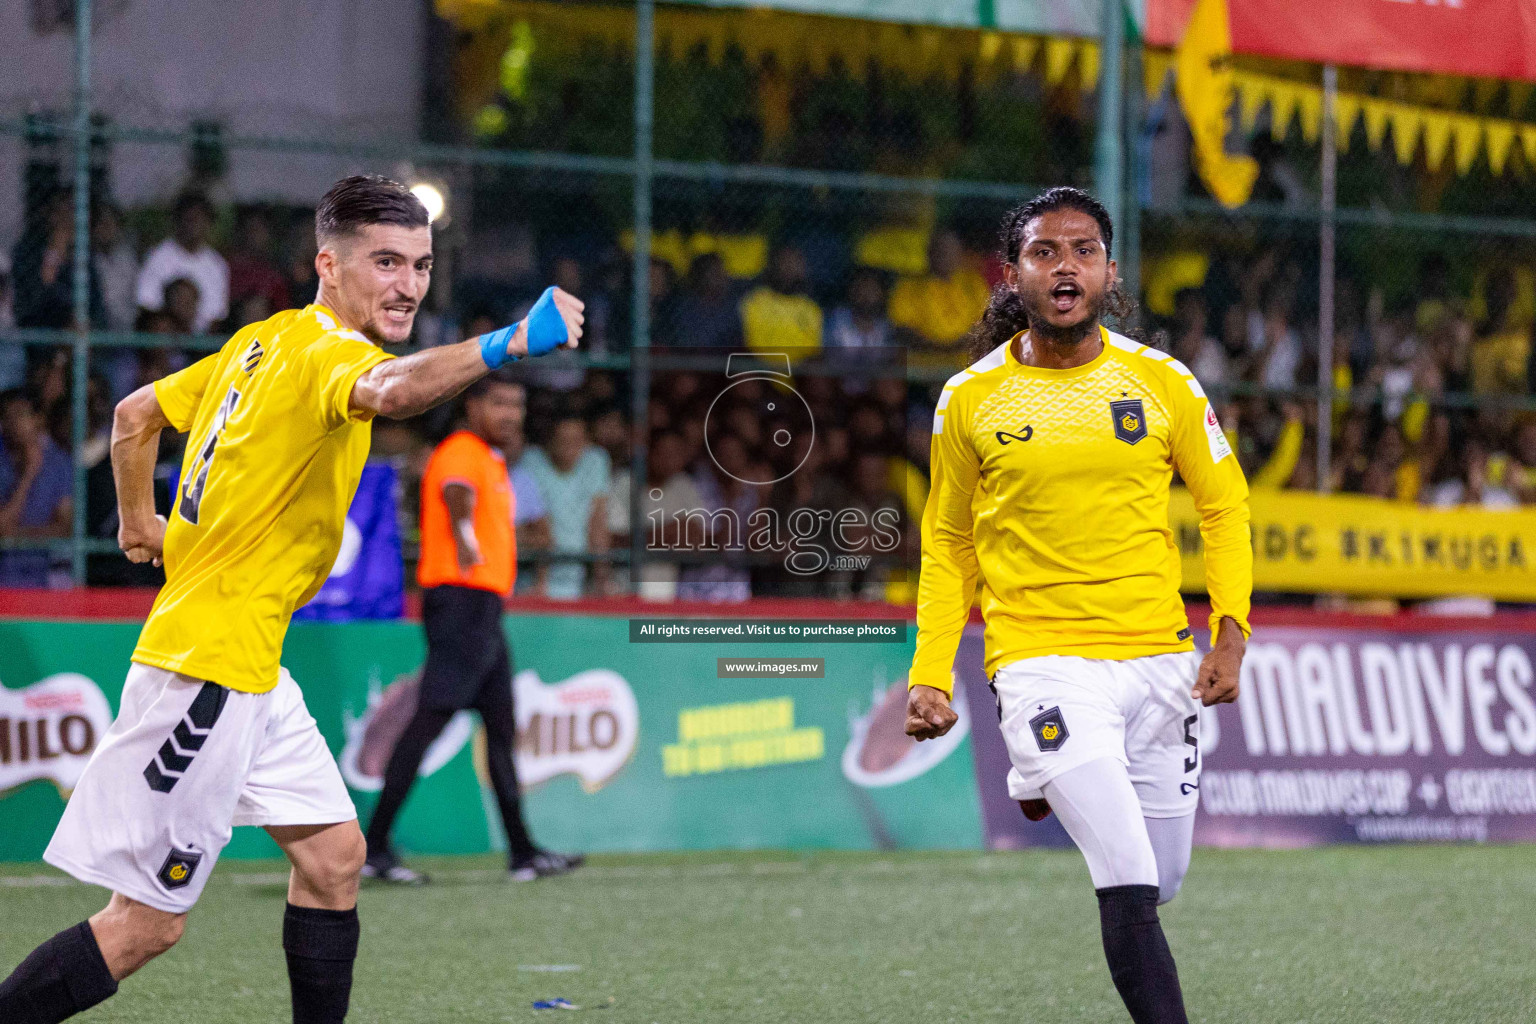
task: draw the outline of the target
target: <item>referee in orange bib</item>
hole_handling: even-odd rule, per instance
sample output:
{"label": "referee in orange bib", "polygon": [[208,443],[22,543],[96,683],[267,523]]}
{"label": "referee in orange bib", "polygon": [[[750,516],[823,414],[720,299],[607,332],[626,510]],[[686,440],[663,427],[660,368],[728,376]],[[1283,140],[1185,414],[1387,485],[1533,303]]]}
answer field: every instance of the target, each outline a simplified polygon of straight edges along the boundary
{"label": "referee in orange bib", "polygon": [[520,384],[492,374],[472,384],[464,399],[467,426],[443,440],[431,457],[421,483],[419,584],[423,589],[422,615],[428,646],[416,711],[398,740],[386,768],[383,790],[368,829],[364,876],[401,884],[424,884],[428,877],[403,865],[390,847],[390,832],[430,746],[457,712],[471,708],[480,714],[486,730],[488,767],[508,840],[511,877],[520,881],[572,871],[584,858],[543,851],[534,845],[523,822],[513,752],[515,729],[510,652],[501,625],[504,597],[511,591],[515,576],[514,498],[501,448],[515,438],[525,416],[525,393]]}

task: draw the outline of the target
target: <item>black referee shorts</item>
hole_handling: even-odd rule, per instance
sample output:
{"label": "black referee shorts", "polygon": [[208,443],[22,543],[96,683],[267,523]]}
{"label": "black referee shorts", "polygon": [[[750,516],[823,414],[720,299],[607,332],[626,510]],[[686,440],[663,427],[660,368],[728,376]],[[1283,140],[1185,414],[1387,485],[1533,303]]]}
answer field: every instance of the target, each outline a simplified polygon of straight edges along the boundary
{"label": "black referee shorts", "polygon": [[424,589],[422,613],[429,651],[423,673],[418,707],[425,710],[464,710],[486,704],[496,705],[511,700],[511,656],[502,628],[502,596],[478,588],[444,585]]}

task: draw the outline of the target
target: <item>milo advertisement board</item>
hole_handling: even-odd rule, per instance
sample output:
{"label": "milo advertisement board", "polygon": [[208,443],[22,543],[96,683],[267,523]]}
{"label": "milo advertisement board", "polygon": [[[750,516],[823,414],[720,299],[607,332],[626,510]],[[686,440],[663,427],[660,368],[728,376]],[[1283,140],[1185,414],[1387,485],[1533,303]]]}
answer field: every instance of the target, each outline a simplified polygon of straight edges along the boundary
{"label": "milo advertisement board", "polygon": [[[539,842],[555,848],[592,851],[751,848],[980,847],[983,832],[971,758],[968,715],[942,742],[917,744],[904,734],[906,675],[913,645],[909,624],[886,628],[881,636],[849,638],[829,624],[750,623],[778,636],[740,631],[729,636],[644,638],[621,616],[509,615],[503,623],[515,658],[516,760],[530,829]],[[138,626],[132,623],[0,621],[0,861],[39,858],[74,783],[116,710]],[[294,623],[285,646],[284,663],[298,682],[367,822],[392,746],[413,712],[426,648],[419,624],[398,622]],[[503,835],[485,773],[484,734],[474,714],[456,716],[429,751],[395,834],[402,850],[431,854],[497,850]],[[274,856],[278,849],[258,829],[239,828],[227,856]]]}

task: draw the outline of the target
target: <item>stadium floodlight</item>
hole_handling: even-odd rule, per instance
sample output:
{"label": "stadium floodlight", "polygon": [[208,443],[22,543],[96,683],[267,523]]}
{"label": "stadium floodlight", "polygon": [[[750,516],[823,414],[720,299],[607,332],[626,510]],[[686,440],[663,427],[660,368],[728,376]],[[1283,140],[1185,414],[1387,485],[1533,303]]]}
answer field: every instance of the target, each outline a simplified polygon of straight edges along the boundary
{"label": "stadium floodlight", "polygon": [[435,223],[441,221],[446,222],[447,201],[444,191],[437,185],[423,181],[413,185],[410,190],[423,204],[426,208],[430,222]]}

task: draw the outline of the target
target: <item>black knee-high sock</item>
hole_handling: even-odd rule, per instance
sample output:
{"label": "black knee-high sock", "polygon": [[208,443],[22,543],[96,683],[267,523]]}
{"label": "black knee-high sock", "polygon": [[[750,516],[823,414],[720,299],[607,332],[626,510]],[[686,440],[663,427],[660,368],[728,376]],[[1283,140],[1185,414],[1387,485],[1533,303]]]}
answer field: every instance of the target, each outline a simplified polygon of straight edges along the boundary
{"label": "black knee-high sock", "polygon": [[1098,889],[1103,943],[1112,979],[1135,1024],[1188,1024],[1175,964],[1157,913],[1158,887],[1151,885],[1124,885]]}
{"label": "black knee-high sock", "polygon": [[88,922],[81,923],[50,938],[30,954],[0,986],[0,1020],[10,1024],[56,1024],[103,1001],[115,993],[118,987],[109,970]]}
{"label": "black knee-high sock", "polygon": [[414,783],[427,750],[453,716],[454,712],[418,709],[397,741],[386,766],[383,789],[369,824],[366,836],[369,855],[377,855],[389,849],[392,826]]}
{"label": "black knee-high sock", "polygon": [[283,942],[290,980],[294,1024],[339,1024],[346,1019],[360,930],[356,908],[340,911],[296,906],[290,903],[286,908],[283,926]]}

